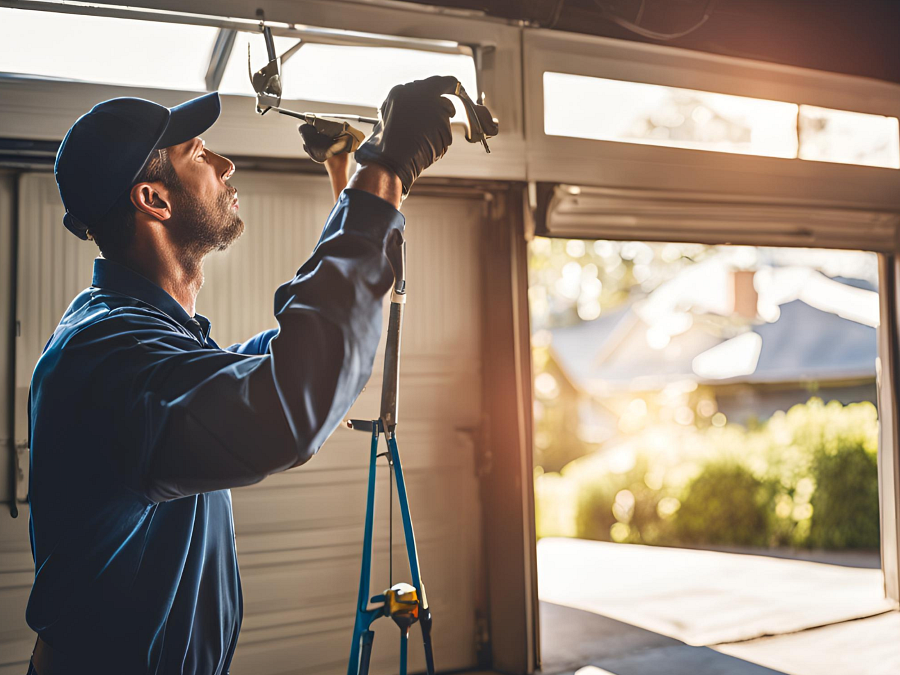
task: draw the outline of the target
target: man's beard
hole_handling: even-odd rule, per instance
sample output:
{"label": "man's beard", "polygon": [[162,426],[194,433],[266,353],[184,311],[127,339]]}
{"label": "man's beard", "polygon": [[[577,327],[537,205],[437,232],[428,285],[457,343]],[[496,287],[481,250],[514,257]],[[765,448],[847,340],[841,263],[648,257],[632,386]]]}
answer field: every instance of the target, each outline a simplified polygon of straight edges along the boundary
{"label": "man's beard", "polygon": [[182,262],[191,267],[200,265],[205,255],[213,251],[225,251],[244,231],[244,223],[232,205],[236,190],[232,188],[223,191],[215,200],[205,201],[183,190],[178,190],[173,197],[179,223],[176,229],[178,242],[182,252]]}

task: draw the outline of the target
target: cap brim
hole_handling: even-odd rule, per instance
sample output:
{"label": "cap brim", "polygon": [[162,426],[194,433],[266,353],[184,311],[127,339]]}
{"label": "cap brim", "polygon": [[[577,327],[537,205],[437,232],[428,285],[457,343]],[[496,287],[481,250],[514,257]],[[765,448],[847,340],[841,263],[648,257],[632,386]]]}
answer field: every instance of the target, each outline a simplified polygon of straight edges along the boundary
{"label": "cap brim", "polygon": [[66,212],[63,218],[63,222],[66,228],[75,235],[82,240],[87,240],[87,227],[70,213]]}
{"label": "cap brim", "polygon": [[214,124],[220,115],[221,105],[218,92],[212,92],[171,108],[168,125],[154,148],[165,148],[183,143],[202,134]]}

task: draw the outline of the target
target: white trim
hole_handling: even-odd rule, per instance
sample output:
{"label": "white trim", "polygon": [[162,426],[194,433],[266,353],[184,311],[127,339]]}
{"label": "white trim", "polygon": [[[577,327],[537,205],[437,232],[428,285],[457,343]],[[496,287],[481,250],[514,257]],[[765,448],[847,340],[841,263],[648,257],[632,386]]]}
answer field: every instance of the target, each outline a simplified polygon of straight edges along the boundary
{"label": "white trim", "polygon": [[896,255],[879,255],[879,280],[881,316],[877,334],[879,356],[876,365],[876,377],[879,433],[878,444],[878,472],[881,562],[886,597],[896,602],[900,601],[900,494],[900,450],[900,436],[898,432],[897,382],[898,370],[898,309],[898,282],[897,275],[900,268]]}
{"label": "white trim", "polygon": [[686,241],[702,243],[861,249],[884,252],[900,250],[900,213],[842,208],[828,208],[774,202],[770,203],[704,193],[563,186],[554,187],[540,234],[563,237],[664,241]]}

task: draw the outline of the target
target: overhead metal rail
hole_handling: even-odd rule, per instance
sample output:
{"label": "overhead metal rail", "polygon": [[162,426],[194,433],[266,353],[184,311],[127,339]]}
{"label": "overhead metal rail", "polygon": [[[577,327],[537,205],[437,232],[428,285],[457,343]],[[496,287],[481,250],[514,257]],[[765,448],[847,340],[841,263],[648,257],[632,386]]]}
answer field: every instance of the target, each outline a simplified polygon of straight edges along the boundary
{"label": "overhead metal rail", "polygon": [[208,92],[217,90],[220,84],[233,48],[237,34],[236,30],[225,28],[219,28],[216,37],[205,77],[205,84]]}

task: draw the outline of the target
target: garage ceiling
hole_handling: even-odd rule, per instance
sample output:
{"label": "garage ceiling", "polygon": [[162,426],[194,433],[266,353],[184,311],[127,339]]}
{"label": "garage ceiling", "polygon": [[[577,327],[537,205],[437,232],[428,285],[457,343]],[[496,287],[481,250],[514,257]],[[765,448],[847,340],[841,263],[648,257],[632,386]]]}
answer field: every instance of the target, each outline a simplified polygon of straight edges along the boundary
{"label": "garage ceiling", "polygon": [[[427,2],[407,0],[414,3],[481,11],[490,16],[525,21],[531,24],[566,31],[651,43],[663,43],[694,50],[868,77],[900,83],[900,54],[895,47],[900,24],[900,3],[888,0],[689,0],[431,0]],[[708,5],[711,15],[700,27],[682,37],[664,41],[647,38],[621,26],[616,20],[637,21],[641,28],[658,33],[678,33],[689,29],[702,19]]]}

